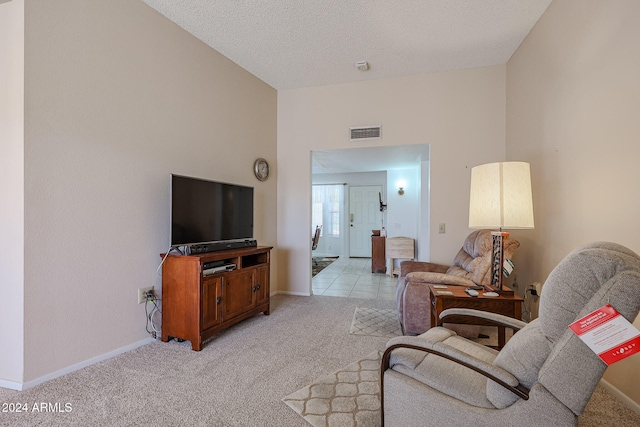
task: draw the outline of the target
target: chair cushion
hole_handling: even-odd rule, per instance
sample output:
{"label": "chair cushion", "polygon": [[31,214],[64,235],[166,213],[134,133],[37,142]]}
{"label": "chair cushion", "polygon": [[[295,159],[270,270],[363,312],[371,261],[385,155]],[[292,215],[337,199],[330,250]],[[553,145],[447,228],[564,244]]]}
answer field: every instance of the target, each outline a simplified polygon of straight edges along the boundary
{"label": "chair cushion", "polygon": [[406,275],[408,281],[415,282],[419,282],[433,284],[453,285],[466,286],[473,286],[476,284],[470,280],[463,277],[460,277],[447,274],[430,272],[413,272]]}
{"label": "chair cushion", "polygon": [[[573,331],[567,328],[563,334],[555,341],[553,350],[539,373],[539,382],[560,401],[577,415],[582,413],[606,368],[606,364],[593,352],[586,345]],[[627,265],[627,269],[616,267],[617,274],[606,281],[596,293],[576,316],[576,320],[609,303],[625,318],[631,322],[636,318],[640,309],[640,261],[637,256],[633,258],[626,254],[618,253],[619,261]],[[541,318],[541,323],[545,334],[547,330]],[[611,252],[609,256],[615,256]]]}
{"label": "chair cushion", "polygon": [[[487,408],[495,408],[486,397],[486,377],[470,369],[442,357],[416,350],[408,349],[398,349],[393,351],[390,362],[392,369],[415,379],[443,393],[472,405]],[[461,337],[454,332],[444,328],[438,327],[429,330],[417,338],[433,342],[441,342],[488,363],[492,363],[498,353],[497,351]]]}
{"label": "chair cushion", "polygon": [[[494,365],[502,368],[514,375],[523,386],[530,388],[538,379],[538,373],[548,357],[552,348],[551,344],[542,333],[538,318],[527,325],[510,339],[494,360]],[[519,398],[514,394],[492,380],[487,380],[487,399],[497,408],[505,408],[516,402]]]}
{"label": "chair cushion", "polygon": [[[487,285],[491,284],[493,238],[490,230],[476,230],[470,234],[465,240],[462,247],[455,257],[453,263],[446,273],[450,275],[461,277],[468,279],[479,285]],[[519,241],[506,237],[503,242],[503,250],[505,259],[510,259],[519,246]]]}
{"label": "chair cushion", "polygon": [[[625,271],[639,272],[638,261],[638,255],[619,245],[611,243],[596,242],[582,247],[569,254],[550,274],[544,286],[541,296],[539,315],[543,332],[554,343],[565,332],[568,325],[584,315],[608,302],[614,304],[611,296],[601,297],[592,308],[589,303],[607,281]],[[636,312],[638,305],[638,300],[629,295],[620,299],[614,307],[623,315]],[[640,292],[635,288],[636,295]]]}
{"label": "chair cushion", "polygon": [[[569,324],[608,303],[618,310],[623,317],[630,321],[635,319],[640,309],[640,257],[626,248],[616,244],[604,242],[595,242],[577,249],[566,257],[551,273],[545,283],[541,297],[539,315],[539,332],[552,347],[538,374],[538,382],[543,386],[576,415],[582,413],[606,367],[605,363],[583,343],[581,339],[568,328]],[[530,348],[539,351],[545,341],[539,340],[537,345]],[[527,351],[522,351],[526,358],[532,357]],[[522,331],[513,336],[517,337]],[[517,377],[517,373],[511,372]]]}

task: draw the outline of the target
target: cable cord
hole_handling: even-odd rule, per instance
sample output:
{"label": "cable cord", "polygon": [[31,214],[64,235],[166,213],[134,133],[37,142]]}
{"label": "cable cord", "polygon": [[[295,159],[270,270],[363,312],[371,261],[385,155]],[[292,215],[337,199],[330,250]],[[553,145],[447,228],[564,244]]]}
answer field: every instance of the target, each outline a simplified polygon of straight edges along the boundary
{"label": "cable cord", "polygon": [[179,249],[179,248],[174,247],[170,247],[166,252],[164,256],[156,271],[158,276],[162,276],[162,272],[161,268],[167,257],[171,252],[176,251],[182,255],[183,254]]}
{"label": "cable cord", "polygon": [[539,296],[537,292],[534,288],[529,288],[525,290],[523,306],[524,309],[522,314],[523,320],[527,322],[527,323],[531,321],[532,307],[532,300]]}
{"label": "cable cord", "polygon": [[[157,334],[161,332],[161,329],[156,328],[153,318],[156,313],[160,313],[161,315],[161,310],[157,304],[157,301],[161,301],[161,299],[158,299],[155,294],[151,297],[146,299],[145,303],[146,325],[146,330],[153,338],[157,338]],[[168,249],[163,257],[161,262],[157,268],[156,272],[158,276],[162,276],[162,267],[166,259],[171,252],[176,251],[180,252],[179,248],[173,247],[168,248]],[[150,313],[148,310],[148,302],[152,302],[154,306]],[[148,328],[151,327],[151,330]]]}
{"label": "cable cord", "polygon": [[[161,333],[161,329],[157,328],[154,321],[154,315],[162,312],[156,301],[162,301],[154,296],[145,301],[146,326],[146,330],[153,338],[157,338],[157,334]],[[153,302],[153,308],[149,312],[148,307],[149,302]]]}
{"label": "cable cord", "polygon": [[528,307],[527,301],[531,302],[530,301],[529,295],[525,293],[525,295],[523,305],[524,309],[522,315],[522,320],[528,323],[530,321],[531,313],[530,303]]}

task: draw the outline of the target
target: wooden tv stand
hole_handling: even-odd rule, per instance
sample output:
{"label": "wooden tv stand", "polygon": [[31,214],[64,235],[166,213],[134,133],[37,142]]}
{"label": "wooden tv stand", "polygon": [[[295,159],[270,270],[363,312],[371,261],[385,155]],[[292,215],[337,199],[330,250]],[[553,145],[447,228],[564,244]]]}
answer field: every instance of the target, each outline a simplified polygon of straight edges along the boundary
{"label": "wooden tv stand", "polygon": [[[162,341],[167,342],[174,337],[191,341],[193,351],[200,351],[203,342],[224,329],[258,313],[270,314],[270,251],[272,247],[258,247],[234,249],[186,256],[169,254],[162,265]],[[203,276],[203,264],[222,260],[226,264],[236,264],[235,270],[220,272]]]}

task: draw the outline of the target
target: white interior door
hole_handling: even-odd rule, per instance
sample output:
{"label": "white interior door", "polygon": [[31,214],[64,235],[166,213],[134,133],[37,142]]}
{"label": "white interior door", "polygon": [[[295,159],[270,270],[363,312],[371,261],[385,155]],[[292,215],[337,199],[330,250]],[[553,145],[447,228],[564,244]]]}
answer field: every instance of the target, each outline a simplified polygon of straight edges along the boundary
{"label": "white interior door", "polygon": [[349,253],[350,257],[371,257],[371,238],[372,230],[381,228],[382,213],[379,208],[379,195],[382,191],[382,186],[352,186],[349,190],[349,216],[350,232]]}

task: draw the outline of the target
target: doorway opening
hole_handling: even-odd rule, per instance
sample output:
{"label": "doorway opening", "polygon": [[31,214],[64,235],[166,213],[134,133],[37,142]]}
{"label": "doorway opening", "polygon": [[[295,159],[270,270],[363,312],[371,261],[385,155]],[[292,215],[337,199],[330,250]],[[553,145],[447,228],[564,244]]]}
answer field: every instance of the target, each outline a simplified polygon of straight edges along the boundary
{"label": "doorway opening", "polygon": [[[416,240],[418,247],[416,252],[428,257],[429,211],[428,207],[429,171],[429,144],[414,145],[354,148],[316,151],[311,151],[312,216],[309,228],[312,232],[322,222],[322,233],[316,250],[312,252],[312,257],[327,256],[338,257],[338,261],[313,278],[313,282],[310,286],[312,294],[317,294],[316,281],[324,274],[342,268],[341,273],[335,277],[335,287],[340,289],[342,296],[350,296],[347,288],[351,287],[352,296],[359,296],[356,283],[343,283],[338,286],[339,281],[345,282],[357,275],[360,281],[379,281],[386,275],[371,273],[371,237],[374,230],[385,229],[389,237],[398,236],[410,237]],[[319,206],[316,195],[323,186],[342,188],[342,197],[339,206]],[[390,300],[393,289],[387,289]],[[326,228],[330,222],[331,235]],[[401,182],[402,192],[397,185]],[[389,209],[382,209],[383,203]]]}

